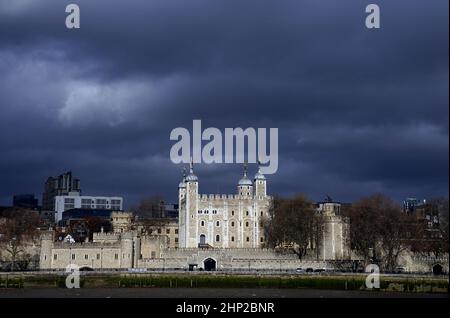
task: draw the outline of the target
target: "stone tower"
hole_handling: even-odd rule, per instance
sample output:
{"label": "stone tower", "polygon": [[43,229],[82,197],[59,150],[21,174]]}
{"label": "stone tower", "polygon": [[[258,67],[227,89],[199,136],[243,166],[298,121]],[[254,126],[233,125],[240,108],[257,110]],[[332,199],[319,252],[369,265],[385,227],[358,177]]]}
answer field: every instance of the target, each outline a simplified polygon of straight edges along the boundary
{"label": "stone tower", "polygon": [[198,179],[193,170],[193,163],[191,161],[189,174],[184,179],[184,187],[180,183],[179,192],[180,206],[179,217],[179,247],[183,248],[188,247],[198,247],[197,237],[198,235],[198,229],[197,225],[198,221],[198,217],[197,213],[198,209]]}
{"label": "stone tower", "polygon": [[256,200],[262,200],[266,198],[267,194],[267,181],[264,175],[261,173],[260,166],[258,166],[258,171],[255,175],[254,179],[255,189],[255,196]]}
{"label": "stone tower", "polygon": [[40,262],[39,267],[41,270],[46,269],[51,269],[52,267],[52,253],[54,238],[54,232],[52,231],[47,231],[43,233],[42,233],[40,238],[41,242]]}

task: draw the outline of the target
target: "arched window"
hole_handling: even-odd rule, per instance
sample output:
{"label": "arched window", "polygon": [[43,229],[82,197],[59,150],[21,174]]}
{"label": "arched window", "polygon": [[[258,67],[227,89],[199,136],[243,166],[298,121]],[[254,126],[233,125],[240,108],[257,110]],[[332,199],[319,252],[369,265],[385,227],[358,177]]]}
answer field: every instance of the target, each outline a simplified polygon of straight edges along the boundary
{"label": "arched window", "polygon": [[219,242],[220,240],[220,236],[218,235],[216,235],[216,242]]}
{"label": "arched window", "polygon": [[246,211],[246,216],[250,215],[249,214],[249,211]]}
{"label": "arched window", "polygon": [[235,223],[233,222],[231,222],[231,226],[234,227]]}
{"label": "arched window", "polygon": [[234,216],[234,211],[231,211],[231,215]]}
{"label": "arched window", "polygon": [[261,210],[260,215],[263,216],[263,211],[262,212]]}
{"label": "arched window", "polygon": [[248,237],[246,237],[246,241],[249,242],[250,238]]}
{"label": "arched window", "polygon": [[216,221],[216,226],[220,226],[220,222],[218,221]]}
{"label": "arched window", "polygon": [[204,226],[205,225],[204,221],[201,221],[201,226]]}
{"label": "arched window", "polygon": [[233,237],[232,235],[231,240],[233,243],[235,239],[234,240],[234,236]]}
{"label": "arched window", "polygon": [[246,222],[246,227],[249,227],[249,222]]}

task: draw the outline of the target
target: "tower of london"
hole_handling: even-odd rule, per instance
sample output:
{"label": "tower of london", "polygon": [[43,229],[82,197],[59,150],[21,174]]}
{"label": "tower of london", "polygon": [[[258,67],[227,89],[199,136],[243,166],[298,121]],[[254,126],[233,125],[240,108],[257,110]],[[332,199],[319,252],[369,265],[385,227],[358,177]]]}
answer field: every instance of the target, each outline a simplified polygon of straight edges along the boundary
{"label": "tower of london", "polygon": [[242,178],[238,181],[236,194],[199,194],[199,180],[195,173],[191,162],[189,174],[184,176],[179,185],[179,248],[211,247],[220,248],[258,248],[264,245],[265,239],[261,222],[267,215],[273,197],[267,195],[267,180],[259,168],[252,181],[247,175],[247,168],[245,164]]}

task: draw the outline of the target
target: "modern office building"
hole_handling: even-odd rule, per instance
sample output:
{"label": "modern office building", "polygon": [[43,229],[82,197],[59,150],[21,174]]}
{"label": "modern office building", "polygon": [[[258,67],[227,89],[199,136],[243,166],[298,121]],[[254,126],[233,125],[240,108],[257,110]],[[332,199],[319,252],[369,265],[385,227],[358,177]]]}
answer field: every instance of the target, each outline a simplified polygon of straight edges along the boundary
{"label": "modern office building", "polygon": [[72,172],[68,171],[56,177],[49,177],[46,182],[42,201],[42,209],[49,211],[56,211],[55,206],[55,196],[81,196],[80,180],[72,176]]}
{"label": "modern office building", "polygon": [[63,212],[68,210],[77,209],[96,209],[100,210],[121,211],[123,210],[123,197],[105,197],[83,196],[67,195],[69,196],[56,196],[55,199],[55,221],[58,222],[63,219]]}
{"label": "modern office building", "polygon": [[172,203],[168,203],[166,204],[165,205],[165,217],[168,218],[178,218],[179,203],[174,204]]}

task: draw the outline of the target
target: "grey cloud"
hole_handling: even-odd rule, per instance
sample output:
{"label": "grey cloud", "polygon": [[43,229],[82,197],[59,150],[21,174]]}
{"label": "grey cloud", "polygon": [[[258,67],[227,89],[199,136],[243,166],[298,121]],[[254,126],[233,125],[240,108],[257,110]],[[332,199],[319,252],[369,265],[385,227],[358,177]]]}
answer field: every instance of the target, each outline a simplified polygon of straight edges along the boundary
{"label": "grey cloud", "polygon": [[[407,195],[430,196],[448,194],[448,1],[377,1],[382,9],[382,28],[372,32],[364,28],[364,3],[355,0],[337,1],[142,1],[77,1],[82,11],[82,29],[69,32],[64,27],[66,1],[17,1],[3,0],[0,9],[0,150],[0,174],[4,181],[0,186],[0,203],[7,204],[14,192],[41,192],[46,177],[70,169],[81,178],[85,193],[123,194],[130,205],[146,194],[160,193],[175,201],[181,167],[172,164],[169,159],[169,132],[177,126],[191,127],[193,119],[202,119],[204,126],[229,127],[278,127],[280,131],[280,164],[278,173],[270,177],[270,191],[285,194],[304,192],[319,200],[325,193],[342,200],[351,200],[371,192],[385,192],[399,200]],[[230,192],[239,178],[241,166],[197,166],[203,192]]]}

